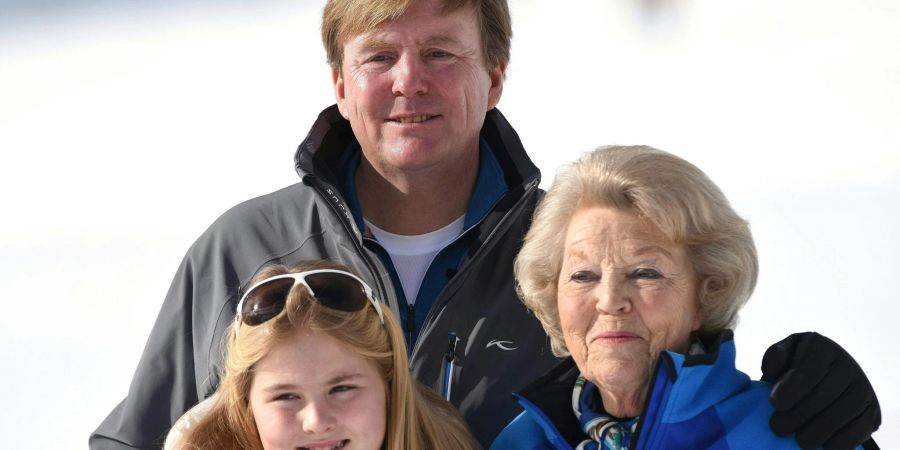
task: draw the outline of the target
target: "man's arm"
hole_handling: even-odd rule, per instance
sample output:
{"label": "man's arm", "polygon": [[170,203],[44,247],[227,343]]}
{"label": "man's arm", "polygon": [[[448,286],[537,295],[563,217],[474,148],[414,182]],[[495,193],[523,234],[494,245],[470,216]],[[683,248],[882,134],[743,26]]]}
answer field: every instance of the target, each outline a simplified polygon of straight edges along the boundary
{"label": "man's arm", "polygon": [[208,379],[207,355],[216,353],[218,348],[210,349],[210,345],[218,342],[209,333],[221,333],[216,324],[223,321],[219,316],[223,314],[224,302],[213,298],[224,298],[223,292],[228,284],[225,280],[210,273],[195,272],[204,263],[191,255],[197,253],[197,243],[184,259],[170,288],[144,350],[125,399],[115,408],[90,437],[89,446],[92,450],[109,449],[137,449],[160,448],[170,427],[187,410],[198,402],[197,386]]}
{"label": "man's arm", "polygon": [[358,255],[341,241],[348,238],[337,233],[323,232],[338,227],[340,218],[318,210],[315,193],[302,184],[298,184],[239,204],[220,216],[191,247],[176,274],[148,340],[126,397],[90,437],[90,449],[160,448],[168,431],[181,415],[204,397],[213,393],[218,384],[225,351],[225,332],[233,321],[239,288],[267,263],[292,263],[315,259],[334,259],[355,267]]}
{"label": "man's arm", "polygon": [[881,424],[881,414],[879,404],[872,387],[861,368],[849,354],[835,342],[817,333],[809,332],[794,334],[770,347],[765,354],[762,363],[762,380],[773,383],[771,398],[775,411],[770,421],[773,431],[781,437],[795,432],[797,442],[802,448],[849,449],[860,446]]}

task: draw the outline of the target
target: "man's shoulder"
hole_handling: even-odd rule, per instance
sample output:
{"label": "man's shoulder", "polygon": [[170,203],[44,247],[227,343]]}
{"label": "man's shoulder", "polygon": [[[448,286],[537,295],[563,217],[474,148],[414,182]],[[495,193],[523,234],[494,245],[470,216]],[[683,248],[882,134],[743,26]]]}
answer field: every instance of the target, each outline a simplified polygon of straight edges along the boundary
{"label": "man's shoulder", "polygon": [[315,193],[313,189],[301,182],[294,184],[264,195],[241,202],[226,211],[211,225],[210,230],[225,232],[242,229],[257,222],[266,220],[274,214],[288,212],[313,207],[315,202]]}
{"label": "man's shoulder", "polygon": [[319,204],[315,190],[301,183],[297,183],[273,192],[239,203],[218,217],[197,240],[192,248],[193,253],[214,247],[217,253],[223,251],[240,251],[255,254],[260,252],[269,253],[286,251],[312,234],[319,234],[333,225],[327,222],[335,220],[335,215],[318,212]]}

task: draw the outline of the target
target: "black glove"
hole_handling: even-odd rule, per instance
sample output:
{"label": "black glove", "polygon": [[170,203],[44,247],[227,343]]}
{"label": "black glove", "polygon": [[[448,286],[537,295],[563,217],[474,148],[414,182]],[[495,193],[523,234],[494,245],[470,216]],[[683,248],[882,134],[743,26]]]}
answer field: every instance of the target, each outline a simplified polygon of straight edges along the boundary
{"label": "black glove", "polygon": [[824,447],[828,450],[854,448],[862,444],[881,425],[881,414],[879,404],[872,387],[863,371],[851,356],[835,342],[815,332],[793,334],[770,347],[765,353],[762,363],[762,380],[773,384],[771,399],[775,410],[769,422],[775,434],[785,436],[795,432],[798,445],[805,449]]}

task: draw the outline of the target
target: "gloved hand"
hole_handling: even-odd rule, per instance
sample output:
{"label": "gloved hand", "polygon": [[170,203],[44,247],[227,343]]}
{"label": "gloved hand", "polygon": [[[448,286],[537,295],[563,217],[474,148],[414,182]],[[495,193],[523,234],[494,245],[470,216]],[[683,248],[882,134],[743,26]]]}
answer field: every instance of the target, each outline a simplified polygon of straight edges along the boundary
{"label": "gloved hand", "polygon": [[828,450],[854,448],[860,445],[881,425],[881,414],[879,404],[872,387],[863,371],[851,356],[835,342],[815,332],[793,334],[770,347],[765,353],[762,363],[762,380],[773,384],[771,399],[775,410],[769,422],[775,434],[784,437],[795,431],[797,443],[804,449],[823,447]]}

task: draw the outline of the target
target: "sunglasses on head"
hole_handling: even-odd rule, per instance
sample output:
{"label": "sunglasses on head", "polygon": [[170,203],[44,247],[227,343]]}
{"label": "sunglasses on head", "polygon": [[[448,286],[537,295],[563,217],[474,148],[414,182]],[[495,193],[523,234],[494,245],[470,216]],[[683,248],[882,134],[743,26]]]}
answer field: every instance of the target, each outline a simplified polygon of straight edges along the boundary
{"label": "sunglasses on head", "polygon": [[270,277],[250,287],[238,303],[236,314],[236,321],[252,326],[261,324],[280,314],[284,309],[289,292],[298,284],[303,285],[312,297],[324,306],[337,310],[350,312],[362,310],[367,302],[372,304],[383,325],[384,319],[380,303],[373,297],[373,290],[360,278],[345,271],[333,269],[319,269]]}

